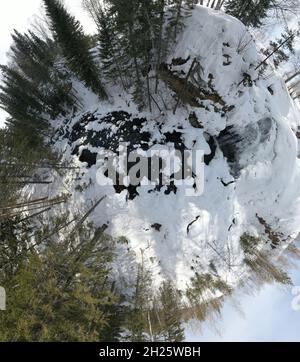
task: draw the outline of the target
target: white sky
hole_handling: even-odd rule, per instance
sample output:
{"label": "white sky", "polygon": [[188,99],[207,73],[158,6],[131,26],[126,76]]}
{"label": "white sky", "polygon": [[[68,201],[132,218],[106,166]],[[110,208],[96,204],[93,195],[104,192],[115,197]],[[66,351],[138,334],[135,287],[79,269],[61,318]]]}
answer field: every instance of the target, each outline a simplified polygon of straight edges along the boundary
{"label": "white sky", "polygon": [[[37,14],[37,15],[41,14],[42,10],[41,0],[0,0],[0,64],[6,63],[7,59],[7,53],[11,44],[11,34],[14,28],[21,32],[26,31],[29,27],[34,15]],[[71,11],[82,23],[87,33],[93,29],[93,25],[86,14],[81,7],[81,0],[65,0],[65,2]],[[0,110],[0,127],[3,126],[5,119],[7,115],[4,111]]]}

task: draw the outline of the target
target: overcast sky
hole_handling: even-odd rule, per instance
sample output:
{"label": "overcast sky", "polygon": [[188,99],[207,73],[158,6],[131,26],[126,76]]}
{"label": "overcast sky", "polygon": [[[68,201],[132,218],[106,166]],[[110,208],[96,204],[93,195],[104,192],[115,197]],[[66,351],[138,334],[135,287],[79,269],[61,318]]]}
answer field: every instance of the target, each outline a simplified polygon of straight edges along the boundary
{"label": "overcast sky", "polygon": [[[240,296],[238,293],[236,299],[240,304],[240,313],[235,306],[234,309],[230,300],[225,305],[222,312],[222,320],[217,325],[222,334],[220,335],[213,329],[209,323],[205,323],[200,334],[198,327],[194,326],[187,330],[187,336],[189,340],[197,341],[204,340],[243,340],[262,341],[289,340],[300,341],[300,311],[293,310],[291,304],[294,297],[290,287],[285,290],[281,289],[277,286],[267,286],[254,296]],[[6,55],[11,43],[11,39],[10,34],[14,28],[20,31],[26,31],[30,25],[33,15],[41,12],[40,0],[10,0],[6,1],[2,0],[0,7],[0,64],[6,63]],[[70,9],[82,23],[86,31],[92,31],[93,26],[85,13],[81,10],[81,0],[65,0]],[[297,270],[293,270],[293,280],[295,285],[300,285],[300,262]],[[0,125],[4,121],[6,116],[4,112],[0,112]]]}

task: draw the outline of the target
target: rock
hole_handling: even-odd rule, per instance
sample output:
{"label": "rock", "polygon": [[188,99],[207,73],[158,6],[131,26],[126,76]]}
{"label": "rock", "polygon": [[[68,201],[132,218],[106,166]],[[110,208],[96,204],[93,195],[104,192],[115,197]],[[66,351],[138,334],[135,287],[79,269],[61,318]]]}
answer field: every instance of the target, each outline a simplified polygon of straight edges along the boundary
{"label": "rock", "polygon": [[160,232],[162,225],[158,223],[154,223],[156,224],[151,225],[151,228],[155,229],[156,231]]}
{"label": "rock", "polygon": [[87,166],[90,167],[96,164],[97,157],[97,153],[93,153],[87,149],[84,149],[81,153],[81,154],[79,158],[80,162],[85,162],[89,165]]}
{"label": "rock", "polygon": [[203,129],[204,128],[200,121],[198,119],[195,113],[196,112],[192,112],[189,116],[189,121],[192,127],[193,126],[195,128]]}

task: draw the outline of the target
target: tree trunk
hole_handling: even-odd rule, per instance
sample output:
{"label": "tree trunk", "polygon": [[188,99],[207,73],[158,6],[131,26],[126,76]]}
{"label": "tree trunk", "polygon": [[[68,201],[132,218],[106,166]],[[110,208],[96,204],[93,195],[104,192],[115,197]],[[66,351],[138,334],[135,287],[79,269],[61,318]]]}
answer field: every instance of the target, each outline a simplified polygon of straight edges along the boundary
{"label": "tree trunk", "polygon": [[16,185],[20,185],[35,184],[43,184],[47,185],[52,184],[52,181],[35,181],[31,180],[33,181],[0,181],[0,184]]}
{"label": "tree trunk", "polygon": [[262,66],[264,64],[265,64],[268,59],[275,53],[285,44],[291,39],[294,37],[295,37],[295,33],[294,33],[291,35],[284,41],[275,48],[273,52],[272,52],[261,62],[259,64],[255,69],[256,70]]}
{"label": "tree trunk", "polygon": [[30,205],[34,205],[39,204],[49,199],[47,198],[49,197],[44,197],[46,198],[42,198],[34,200],[21,203],[13,204],[5,206],[0,206],[0,210],[4,210],[20,208],[25,207]]}
{"label": "tree trunk", "polygon": [[[197,61],[197,60],[195,57],[188,72],[187,77],[186,75],[184,86],[181,92],[182,94],[185,91],[188,81],[189,78],[195,65]],[[175,114],[180,101],[180,97],[178,97],[178,100],[174,108],[173,113],[174,114]]]}
{"label": "tree trunk", "polygon": [[218,2],[216,6],[216,10],[221,10],[222,6],[223,7],[225,0],[218,0]]}
{"label": "tree trunk", "polygon": [[30,219],[41,215],[51,210],[51,207],[44,209],[43,210],[36,213],[32,215],[30,215],[24,218],[18,222],[18,224],[22,222],[24,222]]}
{"label": "tree trunk", "polygon": [[286,83],[290,82],[292,80],[299,75],[300,75],[300,70],[297,71],[291,76],[286,79],[285,82]]}
{"label": "tree trunk", "polygon": [[86,213],[78,222],[73,229],[69,235],[69,236],[71,235],[80,228],[80,227],[85,221],[93,212],[99,205],[107,196],[105,195],[94,204]]}
{"label": "tree trunk", "polygon": [[298,87],[296,86],[300,85],[300,80],[290,86],[288,89],[289,91],[293,91],[290,93],[292,94],[298,90],[294,87]]}
{"label": "tree trunk", "polygon": [[123,79],[121,68],[121,67],[119,63],[118,58],[117,58],[113,47],[112,46],[113,58],[115,63],[117,67],[117,71],[122,85],[124,90],[126,91],[127,89],[126,85]]}
{"label": "tree trunk", "polygon": [[[252,0],[248,0],[247,2],[241,5],[237,18],[238,17],[239,19],[242,18],[243,13],[244,13],[249,9],[247,8],[251,7]],[[249,19],[246,19],[248,20],[243,23],[247,26],[248,24],[249,26]]]}
{"label": "tree trunk", "polygon": [[149,71],[150,64],[149,59],[149,53],[147,56],[147,64],[146,62],[147,72],[146,78],[147,86],[148,103],[150,114],[152,111],[151,94],[150,86],[149,73],[150,69]]}
{"label": "tree trunk", "polygon": [[159,35],[158,44],[157,58],[156,67],[155,88],[155,94],[157,94],[158,90],[159,79],[158,76],[158,71],[161,61],[162,44],[163,34],[164,16],[164,12],[165,0],[161,0],[161,4],[160,23]]}
{"label": "tree trunk", "polygon": [[177,37],[178,27],[179,22],[181,14],[182,6],[182,0],[179,0],[177,9],[177,13],[176,18],[174,32],[174,39],[175,41]]}
{"label": "tree trunk", "polygon": [[0,219],[3,218],[7,218],[14,217],[20,215],[25,212],[29,212],[46,208],[51,208],[56,205],[62,204],[62,203],[66,202],[66,199],[61,199],[57,198],[59,199],[55,199],[48,203],[45,203],[45,205],[41,205],[37,206],[33,205],[31,205],[36,207],[27,208],[26,210],[13,211],[9,213],[3,214],[0,213]]}
{"label": "tree trunk", "polygon": [[135,45],[133,41],[132,27],[130,23],[128,27],[129,35],[130,45],[133,59],[134,63],[134,66],[136,75],[137,83],[140,84],[140,77],[138,63],[136,54],[135,49]]}

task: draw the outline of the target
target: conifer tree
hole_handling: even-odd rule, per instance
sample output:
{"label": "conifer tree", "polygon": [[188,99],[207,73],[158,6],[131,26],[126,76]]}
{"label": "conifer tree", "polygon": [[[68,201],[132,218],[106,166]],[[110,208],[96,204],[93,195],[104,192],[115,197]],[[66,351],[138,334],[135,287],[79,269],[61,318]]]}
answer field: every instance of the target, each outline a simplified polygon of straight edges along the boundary
{"label": "conifer tree", "polygon": [[174,43],[176,43],[178,35],[183,31],[184,27],[184,20],[191,16],[192,7],[188,5],[190,4],[182,0],[168,0],[168,7],[166,12],[167,16],[167,24],[166,29],[165,40],[166,52],[168,53]]}
{"label": "conifer tree", "polygon": [[125,67],[126,57],[124,63],[124,53],[122,57],[122,50],[120,47],[119,40],[116,35],[115,29],[115,25],[114,20],[110,13],[100,8],[96,14],[94,14],[97,20],[98,31],[99,33],[100,53],[102,65],[103,72],[111,79],[116,79],[117,76],[125,90],[127,88],[126,81],[126,73],[123,68]]}
{"label": "conifer tree", "polygon": [[71,15],[70,15],[62,3],[58,0],[44,0],[44,4],[46,9],[46,13],[51,23],[51,29],[55,37],[62,49],[63,53],[66,58],[71,69],[92,91],[99,95],[99,97],[103,99],[107,98],[106,92],[101,82],[99,74],[99,70],[95,63],[89,48],[89,42],[85,36],[81,24]]}
{"label": "conifer tree", "polygon": [[267,11],[271,8],[272,2],[271,0],[229,0],[225,5],[225,9],[228,14],[233,16],[237,18],[243,22],[246,26],[250,26],[257,27],[261,26],[263,20],[267,15]]}
{"label": "conifer tree", "polygon": [[48,127],[49,118],[55,118],[61,114],[66,114],[67,110],[76,105],[78,100],[72,89],[72,83],[70,80],[70,73],[63,67],[57,63],[57,59],[59,52],[56,44],[48,38],[42,39],[30,31],[26,34],[21,34],[15,30],[12,36],[14,41],[10,51],[11,66],[0,66],[3,80],[0,89],[0,106],[8,112],[13,120],[12,123],[22,125],[24,133],[31,134],[34,138],[36,133]]}
{"label": "conifer tree", "polygon": [[184,330],[181,325],[181,318],[182,310],[183,306],[181,300],[181,295],[172,284],[169,280],[162,283],[160,289],[159,302],[161,303],[161,307],[160,318],[162,325],[162,333],[164,341],[169,342],[182,342],[184,339]]}
{"label": "conifer tree", "polygon": [[48,126],[47,121],[43,118],[42,114],[44,110],[43,104],[41,99],[42,97],[38,89],[33,86],[33,84],[16,70],[7,66],[0,66],[3,78],[3,85],[0,86],[0,106],[15,119],[19,122],[30,125],[37,130],[40,130]]}
{"label": "conifer tree", "polygon": [[110,17],[114,19],[114,25],[110,32],[114,31],[114,32],[117,37],[120,51],[118,52],[117,57],[122,69],[128,74],[130,74],[129,85],[133,87],[133,98],[140,108],[143,108],[145,104],[144,99],[145,90],[143,77],[148,73],[145,70],[145,60],[148,56],[149,30],[149,23],[148,19],[145,19],[145,7],[151,6],[153,0],[149,1],[150,5],[140,0],[107,0],[107,11]]}
{"label": "conifer tree", "polygon": [[[188,1],[176,0],[150,0],[146,2],[141,0],[106,0],[104,9],[98,0],[83,0],[83,5],[99,29],[99,36],[103,69],[106,75],[114,79],[118,78],[124,88],[130,88],[135,101],[142,109],[147,103],[151,112],[152,108],[153,93],[157,93],[158,87],[158,70],[160,65],[166,57],[168,50],[175,40],[179,33],[183,28],[183,19],[189,15],[192,7]],[[169,24],[165,30],[165,19]],[[155,83],[151,82],[154,77]]]}
{"label": "conifer tree", "polygon": [[173,1],[174,5],[173,12],[173,17],[171,21],[171,24],[173,28],[173,39],[176,40],[178,33],[178,32],[183,25],[182,22],[183,1],[184,0],[175,0]]}
{"label": "conifer tree", "polygon": [[146,267],[143,259],[142,263],[138,265],[137,273],[134,290],[133,297],[131,301],[131,305],[127,313],[126,329],[129,331],[128,340],[134,342],[151,341],[151,326],[149,325],[150,305],[151,300],[152,276],[150,270]]}
{"label": "conifer tree", "polygon": [[[77,236],[73,235],[74,240],[61,242],[50,240],[38,251],[30,246],[23,253],[21,258],[13,258],[9,260],[12,269],[0,270],[5,273],[0,273],[0,284],[5,286],[7,294],[8,306],[6,313],[1,313],[0,318],[1,327],[0,334],[0,341],[34,341],[45,342],[54,341],[61,342],[65,341],[98,342],[102,340],[103,331],[106,329],[109,316],[107,307],[117,303],[117,298],[111,291],[111,285],[108,280],[109,270],[109,263],[112,259],[112,249],[101,230],[92,231],[85,227],[78,230]],[[15,245],[11,243],[6,245],[12,253]],[[2,256],[5,251],[0,248],[0,261]],[[42,233],[36,233],[37,242]]]}
{"label": "conifer tree", "polygon": [[41,39],[31,31],[26,34],[21,34],[15,30],[14,34],[12,35],[14,42],[11,48],[12,58],[14,63],[26,78],[30,80],[34,87],[40,89],[43,95],[45,106],[49,108],[50,115],[55,118],[58,114],[65,113],[65,108],[71,108],[77,101],[76,97],[72,89],[72,84],[70,80],[70,75],[66,68],[57,64],[57,58],[61,55],[60,50],[55,42],[49,38]]}
{"label": "conifer tree", "polygon": [[166,0],[159,0],[156,4],[156,11],[158,15],[158,20],[156,25],[155,38],[155,51],[156,55],[155,68],[156,72],[155,79],[155,93],[159,92],[158,91],[158,84],[159,82],[158,71],[163,59],[164,59],[166,50],[165,45],[164,32],[165,12]]}

